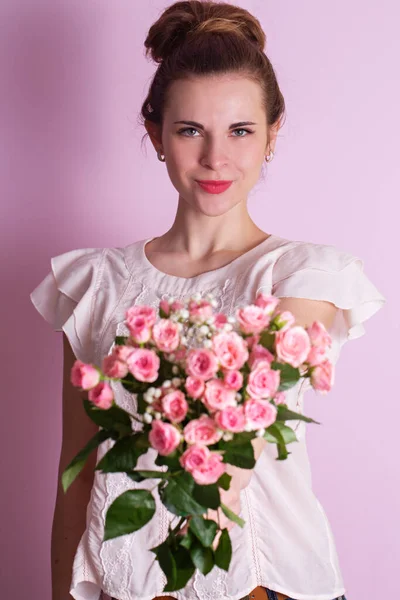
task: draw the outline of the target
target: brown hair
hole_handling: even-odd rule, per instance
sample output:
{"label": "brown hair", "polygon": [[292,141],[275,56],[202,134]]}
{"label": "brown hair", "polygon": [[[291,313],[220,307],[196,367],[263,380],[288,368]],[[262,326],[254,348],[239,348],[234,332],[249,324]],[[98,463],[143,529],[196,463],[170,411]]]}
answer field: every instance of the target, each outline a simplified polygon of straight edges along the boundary
{"label": "brown hair", "polygon": [[284,98],[279,88],[274,70],[264,51],[266,37],[258,19],[245,9],[223,2],[189,0],[176,2],[167,8],[150,28],[145,42],[146,56],[150,56],[158,65],[146,98],[142,106],[141,115],[143,119],[162,125],[165,102],[169,85],[174,81],[192,76],[201,76],[234,72],[243,74],[261,85],[268,126],[278,122],[284,114],[285,108]]}

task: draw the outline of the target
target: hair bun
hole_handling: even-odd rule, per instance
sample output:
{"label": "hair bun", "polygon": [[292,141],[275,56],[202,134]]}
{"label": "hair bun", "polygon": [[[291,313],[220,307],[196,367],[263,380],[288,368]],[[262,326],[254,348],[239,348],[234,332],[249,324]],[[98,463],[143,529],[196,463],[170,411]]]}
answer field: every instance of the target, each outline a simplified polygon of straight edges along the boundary
{"label": "hair bun", "polygon": [[193,36],[208,34],[228,34],[241,35],[257,46],[260,50],[264,50],[266,38],[259,21],[245,9],[227,3],[193,0],[176,2],[167,8],[150,28],[145,41],[146,54],[150,56],[155,62],[160,63],[185,43]]}

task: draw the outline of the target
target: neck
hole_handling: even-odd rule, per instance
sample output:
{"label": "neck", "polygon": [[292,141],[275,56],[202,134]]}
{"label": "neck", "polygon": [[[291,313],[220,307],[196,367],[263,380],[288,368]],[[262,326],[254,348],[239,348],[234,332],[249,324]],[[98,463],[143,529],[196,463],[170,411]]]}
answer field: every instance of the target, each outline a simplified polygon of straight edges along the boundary
{"label": "neck", "polygon": [[175,219],[170,229],[158,238],[158,244],[165,250],[186,254],[195,261],[219,252],[241,253],[261,242],[268,234],[259,228],[250,217],[246,202],[239,203],[226,212],[220,215],[207,215],[195,209],[180,197]]}

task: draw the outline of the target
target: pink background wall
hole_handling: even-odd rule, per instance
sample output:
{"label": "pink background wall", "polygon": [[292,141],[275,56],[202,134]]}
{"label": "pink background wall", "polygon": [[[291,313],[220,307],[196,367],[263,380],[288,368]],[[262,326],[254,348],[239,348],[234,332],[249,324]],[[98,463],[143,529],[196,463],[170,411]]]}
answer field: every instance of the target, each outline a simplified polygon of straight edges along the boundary
{"label": "pink background wall", "polygon": [[[136,119],[154,67],[143,58],[143,40],[151,23],[168,3],[163,0],[63,1],[2,0],[0,8],[0,53],[2,80],[0,87],[1,217],[0,222],[2,330],[1,540],[1,596],[11,600],[50,599],[50,541],[61,434],[62,335],[53,333],[30,304],[29,294],[50,269],[50,257],[76,247],[123,246],[146,236],[160,235],[170,226],[178,197],[151,146],[141,151],[142,130]],[[335,245],[364,259],[366,273],[387,299],[387,306],[366,324],[367,336],[346,345],[338,365],[336,386],[328,397],[306,396],[307,412],[324,424],[307,428],[315,491],[326,511],[334,531],[349,600],[396,597],[399,550],[399,482],[398,449],[399,398],[393,379],[399,357],[398,344],[383,330],[391,326],[398,336],[399,260],[398,242],[399,160],[399,9],[393,0],[339,2],[243,0],[237,3],[257,14],[266,30],[269,52],[287,103],[287,122],[279,136],[275,158],[248,202],[253,219],[265,230],[286,237]]]}

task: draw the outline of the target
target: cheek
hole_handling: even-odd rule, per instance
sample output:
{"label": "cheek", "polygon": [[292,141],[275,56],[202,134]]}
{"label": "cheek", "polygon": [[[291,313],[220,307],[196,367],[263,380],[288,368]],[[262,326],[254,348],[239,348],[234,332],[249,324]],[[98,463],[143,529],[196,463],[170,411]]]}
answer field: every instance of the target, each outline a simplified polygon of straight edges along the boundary
{"label": "cheek", "polygon": [[243,156],[239,157],[238,164],[242,170],[248,173],[254,172],[259,170],[260,164],[262,159],[261,159],[259,154],[255,153],[252,155],[245,153]]}
{"label": "cheek", "polygon": [[264,159],[263,146],[259,143],[253,142],[241,145],[237,144],[232,155],[232,158],[237,168],[246,175],[253,176],[259,172]]}
{"label": "cheek", "polygon": [[168,171],[172,182],[176,185],[184,185],[188,174],[195,172],[198,167],[198,157],[195,149],[189,145],[180,144],[170,145],[168,151]]}
{"label": "cheek", "polygon": [[169,162],[173,164],[176,170],[185,170],[186,165],[190,165],[194,162],[198,161],[198,156],[199,150],[198,145],[191,143],[187,143],[187,140],[175,140],[175,139],[170,142],[166,148],[166,153],[168,150]]}

